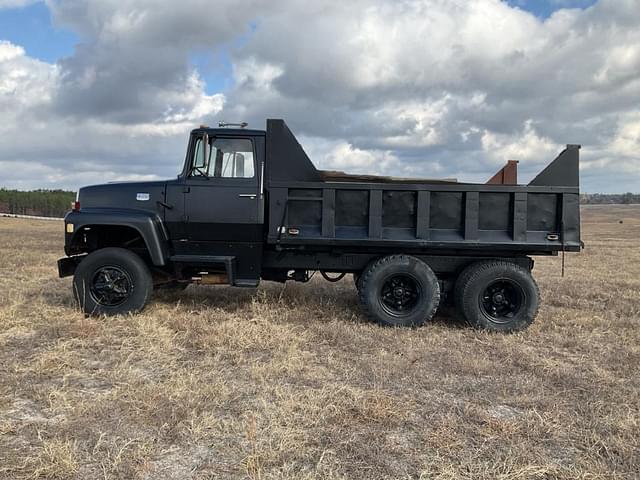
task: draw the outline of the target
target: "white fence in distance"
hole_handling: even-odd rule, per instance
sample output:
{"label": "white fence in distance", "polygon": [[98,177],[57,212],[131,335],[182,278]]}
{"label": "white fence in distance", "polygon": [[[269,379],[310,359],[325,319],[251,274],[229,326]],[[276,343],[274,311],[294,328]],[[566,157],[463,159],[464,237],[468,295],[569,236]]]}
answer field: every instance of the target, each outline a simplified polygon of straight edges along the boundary
{"label": "white fence in distance", "polygon": [[0,212],[0,217],[15,218],[20,218],[37,220],[60,221],[64,220],[62,219],[64,218],[54,217],[48,217],[38,216],[24,215],[5,213]]}

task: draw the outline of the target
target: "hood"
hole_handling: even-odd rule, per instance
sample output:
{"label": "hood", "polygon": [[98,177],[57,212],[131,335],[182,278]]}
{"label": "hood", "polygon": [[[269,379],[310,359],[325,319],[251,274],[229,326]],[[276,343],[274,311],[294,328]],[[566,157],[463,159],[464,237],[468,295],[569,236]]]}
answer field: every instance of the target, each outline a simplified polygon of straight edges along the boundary
{"label": "hood", "polygon": [[110,208],[144,210],[158,212],[158,201],[163,202],[165,198],[166,185],[168,181],[164,180],[162,181],[128,182],[109,183],[84,187],[79,190],[78,195],[78,200],[80,204],[80,209]]}

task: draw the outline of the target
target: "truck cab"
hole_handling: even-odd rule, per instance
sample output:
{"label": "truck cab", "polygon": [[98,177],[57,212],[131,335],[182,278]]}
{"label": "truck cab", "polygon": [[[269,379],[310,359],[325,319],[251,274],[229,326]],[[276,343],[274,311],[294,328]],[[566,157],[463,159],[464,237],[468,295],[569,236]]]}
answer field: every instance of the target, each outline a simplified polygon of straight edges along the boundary
{"label": "truck cab", "polygon": [[173,262],[187,262],[216,257],[233,262],[231,284],[256,287],[260,278],[261,253],[264,240],[264,218],[265,196],[264,180],[265,170],[265,132],[258,130],[232,129],[210,129],[203,127],[192,132],[183,169],[176,180],[166,183],[165,200],[160,212],[165,224]]}
{"label": "truck cab", "polygon": [[101,248],[127,246],[155,267],[156,277],[174,277],[198,270],[205,266],[213,271],[220,270],[217,281],[239,286],[257,286],[260,278],[261,255],[264,238],[263,230],[265,198],[264,182],[265,168],[265,131],[240,128],[210,128],[203,126],[191,131],[183,167],[177,178],[165,181],[112,183],[81,188],[72,210],[65,218],[66,231],[65,252],[71,257],[61,260],[61,274],[72,273],[83,257],[79,256]]}

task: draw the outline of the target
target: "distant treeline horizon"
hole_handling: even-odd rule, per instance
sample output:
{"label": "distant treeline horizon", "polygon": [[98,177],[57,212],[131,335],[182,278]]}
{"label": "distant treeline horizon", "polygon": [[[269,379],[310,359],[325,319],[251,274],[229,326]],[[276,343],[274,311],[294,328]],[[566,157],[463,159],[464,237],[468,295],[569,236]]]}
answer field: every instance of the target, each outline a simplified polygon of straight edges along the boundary
{"label": "distant treeline horizon", "polygon": [[584,193],[580,195],[580,203],[583,204],[640,204],[640,194],[636,194],[629,192],[625,193],[619,194],[594,194]]}
{"label": "distant treeline horizon", "polygon": [[[12,189],[0,188],[0,213],[53,217],[62,217],[71,209],[71,203],[75,200],[76,192],[57,189],[58,190],[41,189],[29,191],[24,191]],[[580,204],[640,204],[640,194],[628,193],[618,194],[594,194],[584,193],[580,195]]]}
{"label": "distant treeline horizon", "polygon": [[50,190],[44,189],[29,191],[23,191],[0,188],[0,213],[5,213],[21,215],[27,215],[51,217],[63,217],[71,208],[71,203],[75,200],[76,192],[61,190]]}

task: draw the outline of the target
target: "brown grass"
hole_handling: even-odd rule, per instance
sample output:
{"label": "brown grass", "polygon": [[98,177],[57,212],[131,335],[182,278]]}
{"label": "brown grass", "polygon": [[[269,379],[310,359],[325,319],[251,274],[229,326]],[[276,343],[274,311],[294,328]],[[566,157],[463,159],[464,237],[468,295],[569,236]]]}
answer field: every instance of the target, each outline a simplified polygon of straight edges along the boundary
{"label": "brown grass", "polygon": [[73,307],[69,279],[56,279],[55,261],[62,253],[61,224],[0,218],[0,478],[160,479],[217,478],[383,478],[462,479],[639,478],[640,466],[640,207],[591,207],[583,210],[585,253],[567,256],[567,277],[560,278],[560,258],[539,258],[536,270],[544,301],[537,322],[526,332],[514,335],[494,335],[473,331],[444,316],[418,330],[384,329],[363,320],[350,277],[335,286],[316,278],[309,285],[264,283],[258,290],[192,286],[180,295],[157,295],[143,315],[115,318],[86,318]]}

